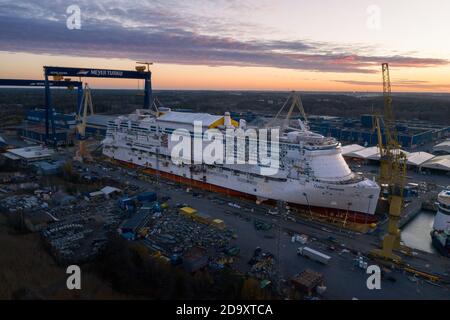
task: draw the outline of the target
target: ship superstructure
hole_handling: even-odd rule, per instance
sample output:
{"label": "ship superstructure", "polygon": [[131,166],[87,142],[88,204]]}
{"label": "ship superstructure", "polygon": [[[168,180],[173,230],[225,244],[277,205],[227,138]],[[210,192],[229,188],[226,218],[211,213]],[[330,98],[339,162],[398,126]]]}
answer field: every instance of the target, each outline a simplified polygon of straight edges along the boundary
{"label": "ship superstructure", "polygon": [[[227,137],[226,129],[249,129],[244,120],[234,121],[228,113],[217,115],[171,111],[168,107],[155,112],[140,109],[127,116],[121,116],[109,123],[105,140],[103,142],[103,154],[109,158],[135,166],[141,167],[144,171],[197,187],[238,196],[251,196],[258,200],[281,200],[293,205],[297,205],[312,211],[321,211],[331,215],[344,216],[346,220],[361,223],[371,223],[377,220],[373,217],[377,205],[380,189],[377,183],[352,172],[342,156],[340,142],[310,131],[307,125],[300,120],[298,128],[286,127],[280,134],[277,154],[270,155],[279,159],[279,167],[274,174],[266,175],[261,173],[265,165],[258,160],[254,163],[234,164],[216,162],[208,164],[204,162],[175,164],[171,156],[173,149],[179,141],[172,141],[171,136],[178,129],[183,129],[193,137],[198,133],[198,122],[201,122],[201,136],[209,129],[216,129]],[[259,150],[246,148],[244,157],[247,160],[255,156]],[[203,140],[201,149],[205,150],[211,142]],[[237,154],[241,151],[234,149]]]}

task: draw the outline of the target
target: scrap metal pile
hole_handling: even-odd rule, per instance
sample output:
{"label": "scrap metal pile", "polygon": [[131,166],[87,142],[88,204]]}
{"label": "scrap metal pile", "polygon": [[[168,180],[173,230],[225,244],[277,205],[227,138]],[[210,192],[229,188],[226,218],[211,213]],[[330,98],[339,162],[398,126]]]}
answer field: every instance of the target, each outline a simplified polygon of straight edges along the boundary
{"label": "scrap metal pile", "polygon": [[155,250],[157,250],[167,255],[180,254],[194,247],[200,247],[207,248],[208,252],[213,255],[218,255],[223,252],[229,247],[230,239],[232,238],[233,232],[229,230],[221,230],[211,225],[199,223],[169,209],[165,211],[163,215],[156,220],[149,233],[146,240],[146,244]]}
{"label": "scrap metal pile", "polygon": [[269,252],[263,252],[261,248],[257,247],[254,252],[253,256],[248,263],[252,266],[248,274],[250,276],[260,280],[267,280],[274,281],[277,275],[276,272],[275,258],[273,254]]}

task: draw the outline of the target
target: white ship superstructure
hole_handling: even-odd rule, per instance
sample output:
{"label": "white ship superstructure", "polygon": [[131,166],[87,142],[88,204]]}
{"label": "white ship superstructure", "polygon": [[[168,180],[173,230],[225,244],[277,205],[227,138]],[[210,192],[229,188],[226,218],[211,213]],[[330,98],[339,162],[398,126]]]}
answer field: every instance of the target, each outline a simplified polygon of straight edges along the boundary
{"label": "white ship superstructure", "polygon": [[[116,120],[109,123],[106,137],[103,143],[103,154],[112,159],[138,166],[182,182],[192,182],[195,186],[202,187],[215,191],[226,191],[232,194],[241,194],[250,195],[261,200],[280,200],[310,208],[321,208],[330,212],[337,211],[353,214],[359,222],[370,222],[376,208],[380,190],[376,183],[352,172],[341,154],[341,146],[338,141],[312,132],[300,121],[300,129],[290,128],[280,134],[279,154],[280,166],[277,173],[269,176],[261,174],[261,164],[204,164],[174,164],[171,158],[171,150],[177,142],[171,142],[170,135],[177,129],[185,129],[194,136],[194,121],[201,121],[203,132],[208,129],[215,128],[225,133],[225,129],[232,127],[245,129],[246,125],[244,120],[237,122],[231,119],[228,112],[223,115],[214,115],[203,113],[176,112],[167,108],[156,113],[146,110],[139,110],[127,116],[119,116]],[[246,151],[246,159],[254,155],[256,150]],[[203,142],[203,149],[211,142]]]}
{"label": "white ship superstructure", "polygon": [[441,191],[438,195],[438,199],[437,204],[438,210],[435,217],[433,225],[433,229],[441,232],[445,231],[450,232],[450,186],[445,190]]}
{"label": "white ship superstructure", "polygon": [[433,228],[431,232],[431,235],[434,245],[443,255],[450,256],[450,185],[445,190],[441,191],[438,195],[437,202],[437,206],[438,210],[434,219]]}

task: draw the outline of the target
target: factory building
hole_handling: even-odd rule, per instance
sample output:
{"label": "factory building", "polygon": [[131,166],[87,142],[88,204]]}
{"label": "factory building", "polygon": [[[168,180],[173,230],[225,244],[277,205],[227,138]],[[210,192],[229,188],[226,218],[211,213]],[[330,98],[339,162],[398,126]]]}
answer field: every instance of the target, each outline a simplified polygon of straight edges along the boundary
{"label": "factory building", "polygon": [[[57,112],[53,108],[53,115],[54,119],[55,127],[60,128],[70,129],[74,129],[76,125],[75,113],[69,114],[65,114]],[[27,112],[25,120],[30,124],[40,124],[45,123],[45,109],[38,109],[36,108]]]}
{"label": "factory building", "polygon": [[448,139],[438,144],[433,147],[433,152],[437,153],[438,154],[450,154],[450,139]]}
{"label": "factory building", "polygon": [[[378,139],[376,130],[374,126],[374,115],[362,115],[360,119],[344,119],[339,117],[321,116],[309,116],[308,119],[311,130],[319,133],[325,136],[331,136],[344,143],[360,144],[366,146],[372,146],[378,144]],[[398,134],[398,140],[403,148],[412,149],[419,146],[442,138],[450,134],[450,126],[440,126],[418,121],[410,122],[402,121],[404,122],[397,122],[396,127]],[[383,141],[385,143],[385,137],[382,129]]]}
{"label": "factory building", "polygon": [[[38,124],[34,125],[25,125],[19,129],[19,134],[22,139],[33,142],[37,143],[41,143],[45,142],[45,124]],[[58,146],[69,146],[74,144],[75,136],[75,131],[73,130],[62,128],[56,128],[55,131],[56,141]],[[49,141],[54,141],[52,129],[50,130],[49,135]]]}
{"label": "factory building", "polygon": [[33,146],[29,147],[12,149],[7,149],[9,150],[2,155],[11,161],[18,162],[24,165],[27,165],[34,162],[40,161],[47,160],[51,159],[54,153],[52,149],[45,148],[41,146]]}
{"label": "factory building", "polygon": [[435,157],[428,161],[423,164],[422,167],[436,171],[443,171],[450,172],[450,155],[441,155],[443,156],[439,156]]}
{"label": "factory building", "polygon": [[[45,109],[34,109],[29,111],[28,111],[25,119],[22,125],[19,129],[19,134],[23,139],[34,142],[41,143],[45,141]],[[54,110],[53,114],[54,118],[56,139],[58,146],[62,146],[73,145],[76,139],[76,117],[75,113],[67,114],[59,113]],[[95,114],[87,117],[86,133],[88,136],[101,137],[105,137],[108,121],[114,120],[117,116],[107,115],[99,115]],[[50,136],[49,139],[53,141],[52,129],[49,131]]]}
{"label": "factory building", "polygon": [[[426,152],[408,152],[404,150],[400,150],[406,155],[408,169],[431,169],[438,172],[445,173],[450,172],[450,155],[437,156]],[[369,147],[365,148],[357,144],[342,146],[342,153],[344,157],[357,161],[370,162],[378,162],[380,159],[380,154],[377,146]]]}
{"label": "factory building", "polygon": [[[45,142],[45,110],[36,108],[27,112],[25,119],[22,125],[19,129],[19,134],[24,140],[33,141],[31,142],[41,143]],[[55,127],[56,142],[58,146],[66,146],[74,144],[75,136],[75,127],[76,125],[75,114],[64,114],[56,112],[53,108],[53,115]],[[54,139],[52,130],[50,128],[49,136],[49,140],[53,141]]]}
{"label": "factory building", "polygon": [[[347,119],[339,117],[329,116],[318,116],[312,115],[308,117],[308,122],[312,131],[317,132],[325,136],[331,136],[337,139],[343,143],[354,144],[358,144],[364,146],[373,146],[377,145],[378,141],[377,133],[374,127],[374,116],[369,114],[363,115],[358,119]],[[397,122],[398,139],[402,147],[406,149],[411,149],[432,141],[436,141],[450,135],[450,126],[440,126],[418,121],[410,122]],[[20,134],[23,138],[36,142],[43,142],[45,135],[45,109],[35,109],[28,112],[25,121],[20,130]],[[75,137],[76,118],[75,113],[68,114],[64,114],[54,111],[54,115],[56,131],[56,139],[59,145],[73,145]],[[87,123],[86,132],[88,136],[101,137],[105,137],[108,122],[112,121],[118,116],[114,115],[105,115],[95,114],[87,116]],[[450,154],[450,139],[440,144],[435,146],[433,150],[437,153]],[[254,114],[248,115],[250,121],[254,118]],[[187,116],[186,112],[182,114],[183,119]],[[384,132],[382,132],[383,138],[383,142],[385,142]],[[174,119],[165,119],[169,122]],[[216,117],[221,118],[221,116],[211,116]]]}
{"label": "factory building", "polygon": [[5,148],[7,145],[7,143],[5,139],[1,136],[0,137],[0,148]]}
{"label": "factory building", "polygon": [[109,115],[93,114],[95,115],[91,115],[87,116],[87,122],[86,131],[87,135],[92,136],[97,136],[104,137],[106,134],[107,125],[109,121],[113,121],[118,117],[114,115]]}

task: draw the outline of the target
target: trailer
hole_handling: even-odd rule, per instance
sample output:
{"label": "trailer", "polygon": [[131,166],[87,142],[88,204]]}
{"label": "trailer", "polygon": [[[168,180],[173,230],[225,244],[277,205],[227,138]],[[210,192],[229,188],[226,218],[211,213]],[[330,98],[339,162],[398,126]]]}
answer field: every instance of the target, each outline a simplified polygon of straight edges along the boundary
{"label": "trailer", "polygon": [[297,254],[300,255],[310,258],[312,260],[319,262],[323,264],[328,264],[331,259],[331,257],[318,251],[311,248],[304,246],[306,247],[299,247],[297,250]]}

